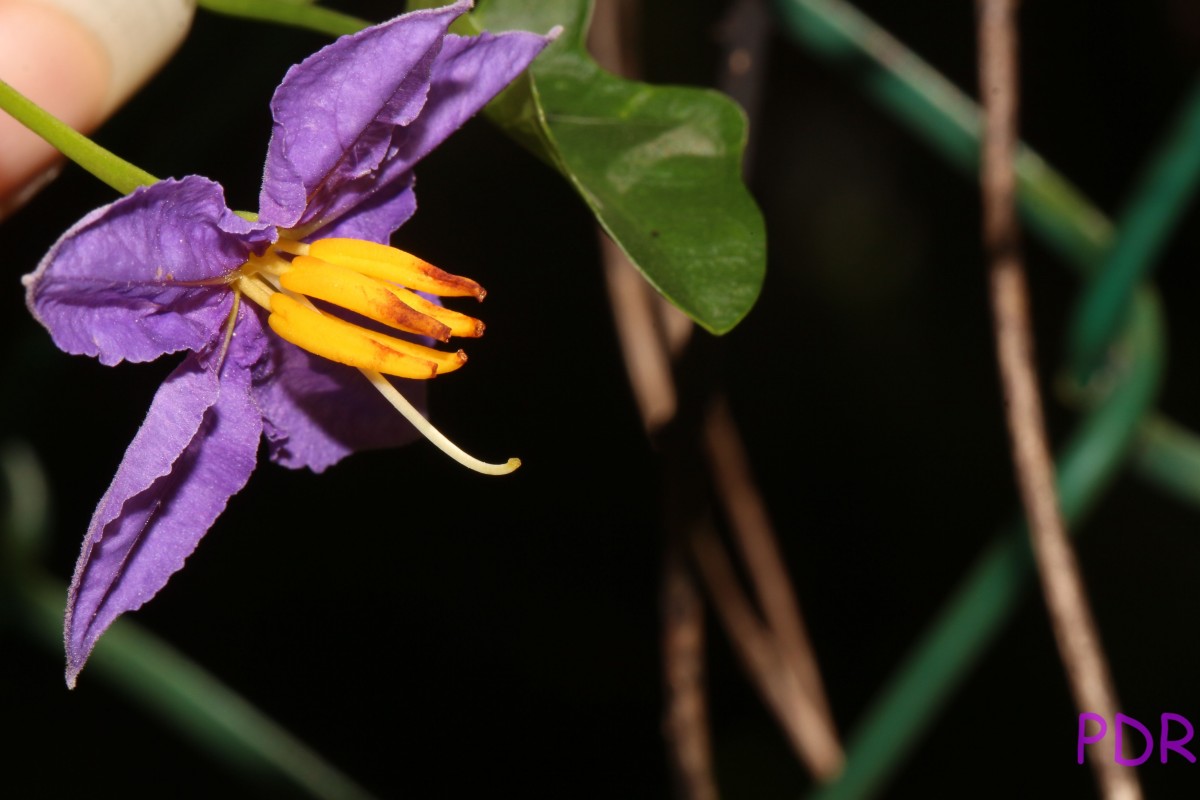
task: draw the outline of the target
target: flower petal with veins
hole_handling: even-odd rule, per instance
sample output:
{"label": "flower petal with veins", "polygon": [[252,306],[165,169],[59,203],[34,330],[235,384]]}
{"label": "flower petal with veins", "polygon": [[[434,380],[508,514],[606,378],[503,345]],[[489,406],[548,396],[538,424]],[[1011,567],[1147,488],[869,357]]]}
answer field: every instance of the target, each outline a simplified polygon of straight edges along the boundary
{"label": "flower petal with veins", "polygon": [[123,612],[137,609],[154,596],[179,569],[223,510],[229,498],[245,485],[254,468],[263,421],[249,391],[249,369],[231,369],[218,380],[215,369],[205,367],[197,356],[191,355],[165,380],[151,404],[147,417],[126,453],[109,488],[93,516],[69,591],[64,631],[67,659],[67,683],[71,687],[100,635]]}
{"label": "flower petal with veins", "polygon": [[[65,623],[68,685],[73,685],[97,639],[120,614],[138,608],[164,587],[254,470],[259,440],[265,435],[271,459],[288,467],[324,470],[354,450],[400,445],[417,437],[413,427],[393,410],[404,407],[418,425],[429,425],[410,404],[424,401],[424,385],[405,381],[407,403],[384,399],[364,375],[342,363],[328,362],[268,333],[263,309],[250,305],[279,290],[275,281],[308,239],[350,237],[382,244],[415,212],[412,167],[523,71],[550,39],[522,31],[463,38],[446,33],[451,23],[471,6],[464,0],[444,8],[413,12],[336,41],[289,70],[271,102],[274,125],[267,155],[257,223],[228,210],[221,185],[197,176],[161,181],[88,214],[61,237],[33,273],[24,278],[28,306],[63,351],[97,357],[103,364],[150,360],[181,350],[189,353],[161,386],[89,525],[70,588]],[[461,314],[463,334],[479,335],[483,324]],[[430,350],[430,357],[455,367],[462,359]]]}

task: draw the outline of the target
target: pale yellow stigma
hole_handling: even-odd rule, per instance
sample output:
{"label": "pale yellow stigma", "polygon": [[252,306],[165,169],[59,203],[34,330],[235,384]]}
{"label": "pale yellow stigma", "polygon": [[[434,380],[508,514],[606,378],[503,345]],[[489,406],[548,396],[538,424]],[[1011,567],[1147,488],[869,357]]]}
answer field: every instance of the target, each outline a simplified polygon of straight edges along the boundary
{"label": "pale yellow stigma", "polygon": [[[443,351],[380,332],[372,323],[446,342],[451,336],[479,337],[485,325],[473,317],[444,308],[414,293],[484,299],[485,291],[476,281],[449,274],[403,251],[380,244],[352,239],[323,239],[309,244],[282,238],[260,256],[252,256],[229,281],[235,291],[270,312],[267,325],[283,339],[315,355],[359,369],[381,394],[429,440],[464,466],[489,474],[507,474],[521,465],[516,458],[502,464],[488,464],[466,454],[442,435],[383,376],[425,380],[460,368],[467,360],[465,353]],[[336,313],[338,309],[351,313],[347,318]]]}

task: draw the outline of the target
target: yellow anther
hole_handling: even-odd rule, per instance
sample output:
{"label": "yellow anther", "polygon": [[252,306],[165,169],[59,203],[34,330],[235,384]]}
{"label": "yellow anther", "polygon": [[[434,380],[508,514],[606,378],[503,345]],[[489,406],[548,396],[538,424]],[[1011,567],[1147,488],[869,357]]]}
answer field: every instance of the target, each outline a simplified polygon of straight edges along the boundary
{"label": "yellow anther", "polygon": [[267,323],[279,337],[317,356],[358,368],[383,397],[428,440],[462,465],[485,474],[506,474],[521,466],[517,458],[498,464],[483,462],[462,451],[426,420],[384,375],[424,380],[459,368],[467,360],[463,352],[446,353],[359,326],[313,307],[309,297],[389,326],[445,340],[452,335],[469,337],[482,335],[483,323],[465,314],[445,309],[405,288],[446,296],[484,296],[484,290],[472,280],[450,275],[406,253],[381,245],[349,239],[329,239],[310,244],[282,236],[263,256],[253,256],[236,272],[221,279],[236,293],[221,357],[231,340],[242,296],[270,312]]}
{"label": "yellow anther", "polygon": [[441,296],[471,296],[482,301],[486,293],[480,285],[472,280],[445,272],[410,254],[386,245],[354,239],[331,238],[319,240],[308,245],[307,254],[325,261],[348,268],[367,276],[395,283],[413,290],[427,292]]}
{"label": "yellow anther", "polygon": [[268,322],[273,331],[285,340],[319,356],[354,367],[404,378],[429,379],[440,373],[451,372],[464,364],[467,358],[463,352],[447,353],[365,329],[320,312],[282,292],[270,295],[270,314]]}
{"label": "yellow anther", "polygon": [[433,317],[411,307],[407,298],[417,296],[385,282],[368,277],[352,270],[309,256],[298,256],[291,263],[291,268],[280,276],[279,281],[283,288],[311,297],[320,299],[397,329],[429,336],[444,342],[449,340],[453,329]]}
{"label": "yellow anther", "polygon": [[486,329],[483,322],[473,317],[444,307],[430,301],[420,295],[398,287],[391,287],[394,294],[413,310],[430,317],[447,326],[452,336],[471,338],[481,337]]}

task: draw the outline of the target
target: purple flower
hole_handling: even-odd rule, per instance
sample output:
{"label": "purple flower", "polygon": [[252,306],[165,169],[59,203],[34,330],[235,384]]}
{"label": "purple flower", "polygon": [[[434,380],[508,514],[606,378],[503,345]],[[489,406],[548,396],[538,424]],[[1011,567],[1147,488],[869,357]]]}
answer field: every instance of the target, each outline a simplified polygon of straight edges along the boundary
{"label": "purple flower", "polygon": [[[97,357],[105,365],[152,360],[171,352],[188,351],[183,361],[163,383],[91,521],[70,587],[65,622],[68,685],[72,687],[96,640],[118,615],[141,606],[163,587],[254,470],[260,437],[265,435],[271,459],[288,467],[323,470],[354,450],[400,444],[414,438],[414,424],[439,445],[488,470],[510,472],[517,462],[491,468],[464,455],[431,428],[383,375],[422,379],[460,367],[466,356],[432,349],[432,339],[480,335],[482,324],[414,293],[483,297],[479,284],[447,274],[385,244],[415,210],[412,167],[517,76],[544,47],[549,38],[521,32],[465,38],[446,33],[451,22],[470,7],[466,1],[445,8],[414,12],[338,40],[289,70],[271,102],[274,126],[266,160],[259,215],[252,221],[227,209],[221,186],[200,176],[161,181],[89,214],[65,233],[26,281],[29,307],[64,351]],[[405,339],[382,332],[388,327],[406,332]]]}

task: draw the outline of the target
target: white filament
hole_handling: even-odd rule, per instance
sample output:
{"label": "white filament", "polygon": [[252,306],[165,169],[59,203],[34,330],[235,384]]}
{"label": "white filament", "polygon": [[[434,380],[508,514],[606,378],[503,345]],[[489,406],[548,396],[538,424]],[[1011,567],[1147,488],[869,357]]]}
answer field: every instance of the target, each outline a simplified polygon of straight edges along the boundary
{"label": "white filament", "polygon": [[494,464],[482,461],[466,453],[432,425],[384,376],[375,371],[359,369],[385,399],[429,441],[453,459],[464,466],[477,472],[490,475],[505,475],[514,471],[522,464],[518,458],[511,458],[503,464]]}
{"label": "white filament", "polygon": [[[480,473],[490,475],[503,475],[511,473],[521,466],[521,461],[513,457],[501,465],[485,462],[468,454],[451,441],[435,427],[379,372],[359,368],[361,372],[392,406],[429,441],[461,465]],[[253,302],[270,311],[271,290],[280,291],[274,277],[260,272],[252,278],[243,276],[234,282],[235,288]],[[297,298],[312,307],[306,297]]]}

